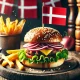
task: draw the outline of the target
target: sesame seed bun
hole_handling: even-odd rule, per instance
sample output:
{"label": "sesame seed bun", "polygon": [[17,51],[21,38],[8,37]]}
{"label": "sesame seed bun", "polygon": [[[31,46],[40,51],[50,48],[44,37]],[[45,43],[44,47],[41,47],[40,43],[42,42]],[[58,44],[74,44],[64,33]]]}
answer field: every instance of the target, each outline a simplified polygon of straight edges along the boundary
{"label": "sesame seed bun", "polygon": [[56,62],[44,63],[45,64],[39,63],[37,64],[35,63],[30,64],[32,63],[28,63],[30,62],[26,60],[22,62],[24,65],[32,68],[50,68],[57,67],[63,64],[65,60],[66,59],[61,58],[63,59],[60,59]]}
{"label": "sesame seed bun", "polygon": [[31,42],[35,42],[44,43],[44,42],[48,43],[57,42],[61,42],[62,38],[62,37],[58,30],[48,27],[36,27],[38,28],[34,28],[27,32],[24,38],[24,42],[29,42],[27,43]]}

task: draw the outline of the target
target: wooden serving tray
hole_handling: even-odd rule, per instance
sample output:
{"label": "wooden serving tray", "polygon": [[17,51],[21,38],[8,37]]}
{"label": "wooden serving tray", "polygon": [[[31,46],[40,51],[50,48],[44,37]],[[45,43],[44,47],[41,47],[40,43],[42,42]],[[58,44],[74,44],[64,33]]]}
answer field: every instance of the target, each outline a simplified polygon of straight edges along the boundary
{"label": "wooden serving tray", "polygon": [[40,79],[45,80],[80,80],[79,78],[80,76],[80,63],[79,65],[80,61],[80,57],[79,59],[80,55],[80,54],[74,53],[76,54],[73,53],[68,54],[71,55],[68,57],[72,58],[71,57],[73,58],[70,60],[65,61],[63,65],[59,67],[51,69],[35,69],[27,67],[26,66],[24,71],[20,71],[15,65],[15,68],[10,68],[9,66],[5,67],[2,67],[0,64],[0,75],[5,78],[7,79],[14,80],[34,80],[32,79],[38,80],[42,80]]}

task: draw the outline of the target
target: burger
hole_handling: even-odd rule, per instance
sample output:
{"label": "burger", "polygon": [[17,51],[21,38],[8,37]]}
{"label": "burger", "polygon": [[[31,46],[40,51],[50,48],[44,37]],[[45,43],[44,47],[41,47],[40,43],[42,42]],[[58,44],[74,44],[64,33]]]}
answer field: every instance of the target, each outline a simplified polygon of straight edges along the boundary
{"label": "burger", "polygon": [[63,48],[65,47],[60,43],[62,39],[62,36],[58,30],[48,27],[37,27],[35,28],[34,28],[28,31],[24,37],[24,40],[25,44],[23,46],[24,49],[19,52],[19,59],[22,63],[23,64],[26,66],[34,68],[50,68],[57,67],[63,64],[66,58],[67,60],[68,56],[68,50]]}

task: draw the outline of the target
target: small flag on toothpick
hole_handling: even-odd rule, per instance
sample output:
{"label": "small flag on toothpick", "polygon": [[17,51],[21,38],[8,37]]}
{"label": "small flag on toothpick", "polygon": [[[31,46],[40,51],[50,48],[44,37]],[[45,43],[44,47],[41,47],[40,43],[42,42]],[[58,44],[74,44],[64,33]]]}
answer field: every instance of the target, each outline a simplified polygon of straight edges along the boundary
{"label": "small flag on toothpick", "polygon": [[0,13],[3,14],[7,14],[9,17],[12,13],[12,9],[14,4],[14,0],[0,0]]}
{"label": "small flag on toothpick", "polygon": [[66,15],[67,11],[66,13],[66,8],[55,7],[47,6],[43,6],[43,7],[42,11],[43,9],[42,14],[42,20],[43,22],[41,23],[46,24],[51,24],[65,26],[66,24]]}
{"label": "small flag on toothpick", "polygon": [[50,6],[57,7],[61,7],[61,1],[59,0],[42,0],[43,4],[44,2],[44,7],[45,5]]}
{"label": "small flag on toothpick", "polygon": [[18,0],[19,4],[18,2],[18,9],[19,17],[22,18],[37,18],[37,0]]}

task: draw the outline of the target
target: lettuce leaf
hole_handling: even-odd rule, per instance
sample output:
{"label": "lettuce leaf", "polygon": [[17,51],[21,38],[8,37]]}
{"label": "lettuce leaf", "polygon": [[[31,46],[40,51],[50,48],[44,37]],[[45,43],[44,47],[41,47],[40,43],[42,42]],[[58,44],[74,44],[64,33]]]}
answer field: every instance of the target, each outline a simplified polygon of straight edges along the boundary
{"label": "lettuce leaf", "polygon": [[35,55],[31,58],[33,59],[28,58],[26,55],[26,51],[24,50],[20,50],[18,54],[19,58],[19,59],[22,63],[23,60],[28,60],[30,64],[31,63],[43,63],[56,62],[60,59],[64,58],[65,59],[69,58],[68,57],[68,51],[69,50],[65,49],[64,50],[57,52],[55,58],[51,57],[50,58],[46,56],[42,55],[41,54],[39,58],[37,55]]}
{"label": "lettuce leaf", "polygon": [[28,60],[28,57],[27,59],[25,52],[26,54],[25,50],[20,50],[18,53],[19,62],[20,60],[22,62],[24,60]]}
{"label": "lettuce leaf", "polygon": [[56,53],[56,57],[59,57],[59,59],[63,58],[67,59],[68,57],[68,51],[69,50],[66,49],[62,50],[60,53],[60,51]]}

